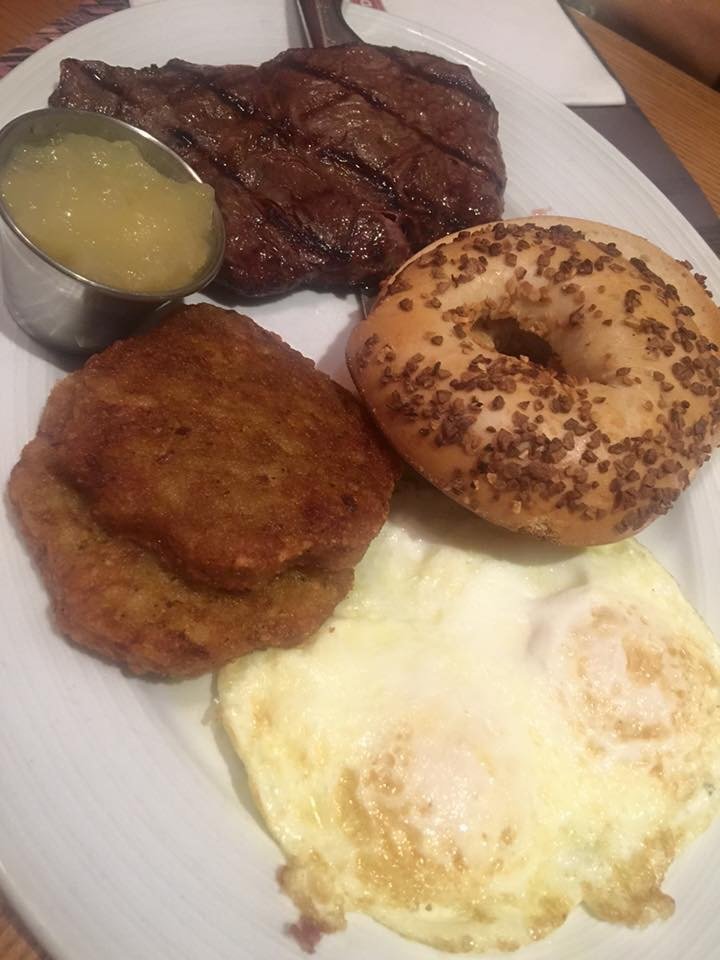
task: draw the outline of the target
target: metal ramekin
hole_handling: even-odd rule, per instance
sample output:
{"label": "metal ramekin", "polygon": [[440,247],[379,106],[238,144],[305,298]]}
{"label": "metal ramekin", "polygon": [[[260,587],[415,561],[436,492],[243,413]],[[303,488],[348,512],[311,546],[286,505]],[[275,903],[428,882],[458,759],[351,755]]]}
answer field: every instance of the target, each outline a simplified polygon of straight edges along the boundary
{"label": "metal ramekin", "polygon": [[[20,327],[33,338],[49,346],[74,353],[89,354],[132,332],[139,322],[163,304],[186,296],[203,288],[215,277],[222,263],[225,240],[224,222],[216,204],[214,211],[210,254],[204,267],[184,287],[150,294],[133,293],[110,287],[83,277],[53,259],[24,235],[0,197],[0,237],[2,241],[2,272],[4,297],[7,308]],[[42,144],[54,135],[65,133],[84,133],[111,141],[128,140],[136,144],[145,160],[163,174],[180,182],[202,181],[190,166],[171,150],[151,135],[125,122],[96,113],[62,109],[44,109],[25,114],[8,123],[0,132],[0,170],[18,144]]]}

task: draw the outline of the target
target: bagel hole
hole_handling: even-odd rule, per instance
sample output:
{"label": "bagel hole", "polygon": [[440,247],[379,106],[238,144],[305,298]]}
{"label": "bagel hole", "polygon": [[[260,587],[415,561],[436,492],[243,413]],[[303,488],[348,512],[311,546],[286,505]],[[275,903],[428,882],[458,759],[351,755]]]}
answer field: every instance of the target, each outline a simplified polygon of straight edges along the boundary
{"label": "bagel hole", "polygon": [[511,317],[491,318],[478,319],[473,326],[473,332],[484,334],[491,339],[495,349],[502,354],[518,358],[523,357],[535,364],[559,372],[563,372],[562,363],[549,342],[539,335],[531,331],[523,329],[516,318]]}

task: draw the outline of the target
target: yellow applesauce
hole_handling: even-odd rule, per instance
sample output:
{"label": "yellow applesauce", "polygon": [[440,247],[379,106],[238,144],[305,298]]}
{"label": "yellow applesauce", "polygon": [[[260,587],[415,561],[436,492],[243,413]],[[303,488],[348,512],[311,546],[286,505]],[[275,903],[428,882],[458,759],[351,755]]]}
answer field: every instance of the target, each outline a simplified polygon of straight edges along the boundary
{"label": "yellow applesauce", "polygon": [[82,134],[70,133],[52,138],[42,145],[19,145],[0,174],[0,193],[16,224],[35,245],[63,265],[86,278],[125,291],[143,293],[171,291],[190,282],[206,263],[210,252],[214,191],[209,185],[192,182],[181,183],[163,175],[143,159],[137,145],[128,141],[110,141]]}

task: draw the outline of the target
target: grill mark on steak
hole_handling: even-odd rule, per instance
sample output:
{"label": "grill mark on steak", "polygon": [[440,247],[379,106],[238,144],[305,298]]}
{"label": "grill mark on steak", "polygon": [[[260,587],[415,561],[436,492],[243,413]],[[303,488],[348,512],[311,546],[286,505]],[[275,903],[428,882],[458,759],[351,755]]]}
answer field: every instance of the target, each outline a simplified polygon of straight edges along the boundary
{"label": "grill mark on steak", "polygon": [[348,100],[348,93],[341,89],[336,95],[327,101],[306,110],[300,115],[300,120],[306,120],[322,112],[338,105]]}
{"label": "grill mark on steak", "polygon": [[290,69],[302,74],[333,82],[349,93],[355,93],[364,99],[369,105],[391,117],[422,140],[430,144],[442,153],[468,166],[493,178],[496,183],[502,183],[496,172],[486,163],[467,156],[464,152],[444,143],[410,122],[398,112],[392,109],[372,92],[355,83],[338,76],[331,71],[326,71],[316,67],[305,64],[300,65],[291,62],[285,65],[286,69]]}
{"label": "grill mark on steak", "polygon": [[397,211],[401,211],[401,202],[394,184],[378,170],[351,152],[332,147],[317,147],[317,156],[323,159],[327,159],[335,164],[349,164],[355,172],[359,174],[368,183],[384,193]]}
{"label": "grill mark on steak", "polygon": [[289,220],[280,206],[267,198],[262,198],[261,203],[266,215],[271,223],[281,228],[295,241],[301,243],[309,250],[330,256],[336,261],[346,263],[350,261],[351,255],[349,251],[328,244],[319,236],[307,228],[298,227]]}
{"label": "grill mark on steak", "polygon": [[[209,88],[215,92],[227,105],[235,109],[244,117],[251,119],[260,118],[278,132],[280,128],[274,125],[274,120],[267,114],[259,111],[256,104],[243,100],[222,86],[203,78]],[[348,91],[340,90],[336,96],[327,101],[305,111],[301,115],[301,119],[305,120],[325,110],[342,102],[348,98]],[[189,77],[195,79],[203,75],[191,70],[181,61],[175,61],[173,65],[177,72],[184,72]]]}
{"label": "grill mark on steak", "polygon": [[[256,105],[244,100],[217,84],[211,81],[206,77],[188,70],[184,70],[185,74],[189,75],[197,82],[204,83],[207,89],[215,93],[218,98],[238,112],[245,118],[250,119],[255,119],[259,117],[272,128],[275,128],[272,118],[264,114],[259,112]],[[184,72],[179,67],[178,72]]]}
{"label": "grill mark on steak", "polygon": [[387,58],[398,65],[405,71],[426,82],[452,90],[459,90],[470,99],[485,106],[493,105],[491,99],[484,89],[474,84],[472,80],[454,73],[437,74],[417,67],[396,48],[384,48],[384,53]]}

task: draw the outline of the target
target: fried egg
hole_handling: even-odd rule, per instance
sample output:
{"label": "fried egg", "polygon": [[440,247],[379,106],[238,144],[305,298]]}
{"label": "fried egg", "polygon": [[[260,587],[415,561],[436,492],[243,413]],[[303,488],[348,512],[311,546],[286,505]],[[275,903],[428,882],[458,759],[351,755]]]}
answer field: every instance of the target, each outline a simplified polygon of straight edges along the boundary
{"label": "fried egg", "polygon": [[670,576],[634,541],[572,552],[497,533],[432,490],[411,485],[397,497],[390,519],[356,570],[355,588],[313,639],[300,649],[254,653],[226,667],[218,677],[222,719],[247,772],[262,817],[288,859],[281,882],[302,913],[326,931],[343,928],[347,912],[362,912],[407,937],[450,951],[511,950],[549,934],[580,904],[600,919],[639,926],[672,914],[674,903],[660,888],[667,869],[679,851],[709,825],[720,804],[720,660],[714,639]]}

